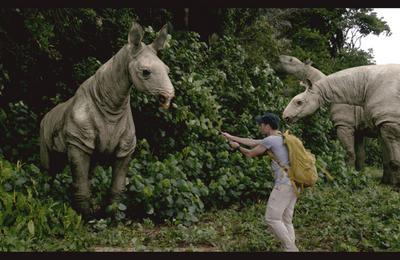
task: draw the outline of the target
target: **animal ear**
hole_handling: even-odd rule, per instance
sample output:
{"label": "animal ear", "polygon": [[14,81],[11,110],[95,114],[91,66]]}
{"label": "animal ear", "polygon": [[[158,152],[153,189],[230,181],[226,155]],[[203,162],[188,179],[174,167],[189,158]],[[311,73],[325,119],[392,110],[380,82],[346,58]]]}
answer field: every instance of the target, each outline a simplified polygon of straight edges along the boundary
{"label": "animal ear", "polygon": [[305,81],[300,81],[300,82],[299,84],[304,87],[305,87],[305,91],[307,91],[312,87],[312,83],[309,79],[305,79]]}
{"label": "animal ear", "polygon": [[156,39],[152,42],[150,46],[155,50],[157,51],[163,49],[166,41],[167,39],[168,34],[167,29],[168,28],[167,24],[165,24],[158,33],[158,35]]}
{"label": "animal ear", "polygon": [[128,36],[128,43],[134,47],[135,48],[137,48],[141,46],[141,43],[143,36],[144,33],[142,28],[138,23],[134,22],[133,22],[129,33]]}
{"label": "animal ear", "polygon": [[307,59],[305,62],[305,64],[310,66],[314,63],[309,59]]}

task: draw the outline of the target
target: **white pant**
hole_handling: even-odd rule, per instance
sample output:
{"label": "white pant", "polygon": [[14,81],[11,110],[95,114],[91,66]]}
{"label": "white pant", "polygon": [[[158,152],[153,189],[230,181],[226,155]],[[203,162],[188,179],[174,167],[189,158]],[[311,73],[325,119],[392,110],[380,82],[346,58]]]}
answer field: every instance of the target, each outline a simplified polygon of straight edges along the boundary
{"label": "white pant", "polygon": [[281,241],[284,251],[299,251],[295,244],[295,235],[294,228],[292,222],[294,207],[296,203],[297,199],[294,189],[291,185],[280,184],[275,186],[272,191],[268,200],[267,207],[265,214],[265,218],[266,222],[270,228],[277,238]]}

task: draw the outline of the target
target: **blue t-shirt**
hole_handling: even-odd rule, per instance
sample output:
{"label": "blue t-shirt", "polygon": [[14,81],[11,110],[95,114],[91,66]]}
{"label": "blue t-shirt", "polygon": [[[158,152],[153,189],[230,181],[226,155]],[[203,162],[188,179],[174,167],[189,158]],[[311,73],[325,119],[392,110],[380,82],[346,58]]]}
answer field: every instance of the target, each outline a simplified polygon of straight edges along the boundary
{"label": "blue t-shirt", "polygon": [[[260,144],[267,148],[267,149],[272,151],[272,152],[280,162],[283,165],[289,167],[289,162],[288,151],[287,147],[283,142],[283,137],[280,135],[271,135],[261,140]],[[287,173],[273,160],[271,162],[271,167],[274,173],[275,185],[280,184],[284,184],[291,185],[291,183]]]}

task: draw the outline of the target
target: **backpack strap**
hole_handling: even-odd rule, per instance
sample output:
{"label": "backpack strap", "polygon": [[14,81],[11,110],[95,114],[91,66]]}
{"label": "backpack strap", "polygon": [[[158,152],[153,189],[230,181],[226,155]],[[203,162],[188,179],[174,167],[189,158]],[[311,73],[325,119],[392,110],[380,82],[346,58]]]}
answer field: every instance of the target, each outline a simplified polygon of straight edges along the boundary
{"label": "backpack strap", "polygon": [[267,154],[269,155],[271,159],[275,161],[285,172],[288,172],[289,170],[290,169],[286,166],[284,166],[272,152],[271,150],[267,150]]}
{"label": "backpack strap", "polygon": [[[299,198],[299,192],[296,185],[295,181],[289,176],[289,168],[281,163],[277,158],[272,152],[271,150],[267,150],[267,154],[269,155],[271,159],[275,161],[281,169],[282,170],[287,173],[293,187],[297,198],[298,196]],[[301,190],[305,189],[302,183]]]}

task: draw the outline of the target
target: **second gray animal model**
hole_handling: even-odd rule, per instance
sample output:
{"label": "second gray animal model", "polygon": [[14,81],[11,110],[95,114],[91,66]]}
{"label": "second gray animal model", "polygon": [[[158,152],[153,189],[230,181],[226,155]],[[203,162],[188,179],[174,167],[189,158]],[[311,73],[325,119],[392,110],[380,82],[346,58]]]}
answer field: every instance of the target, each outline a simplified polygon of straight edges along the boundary
{"label": "second gray animal model", "polygon": [[383,158],[384,170],[382,182],[400,186],[400,75],[400,65],[396,64],[389,64],[387,65],[372,65],[362,66],[346,69],[332,74],[312,84],[308,81],[309,84],[305,92],[299,94],[292,99],[283,112],[283,118],[288,121],[292,122],[298,119],[313,113],[321,106],[327,103],[349,104],[352,105],[363,106],[366,119],[374,125],[378,130],[380,140],[383,147]]}
{"label": "second gray animal model", "polygon": [[[330,117],[334,124],[339,139],[346,151],[347,159],[347,165],[354,167],[358,170],[363,170],[365,159],[365,137],[377,137],[377,132],[373,125],[366,123],[363,107],[345,104],[331,104],[330,109]],[[279,58],[281,68],[286,72],[294,75],[302,81],[308,80],[312,83],[326,77],[326,75],[306,62],[305,64],[295,57],[286,55],[280,55]]]}

